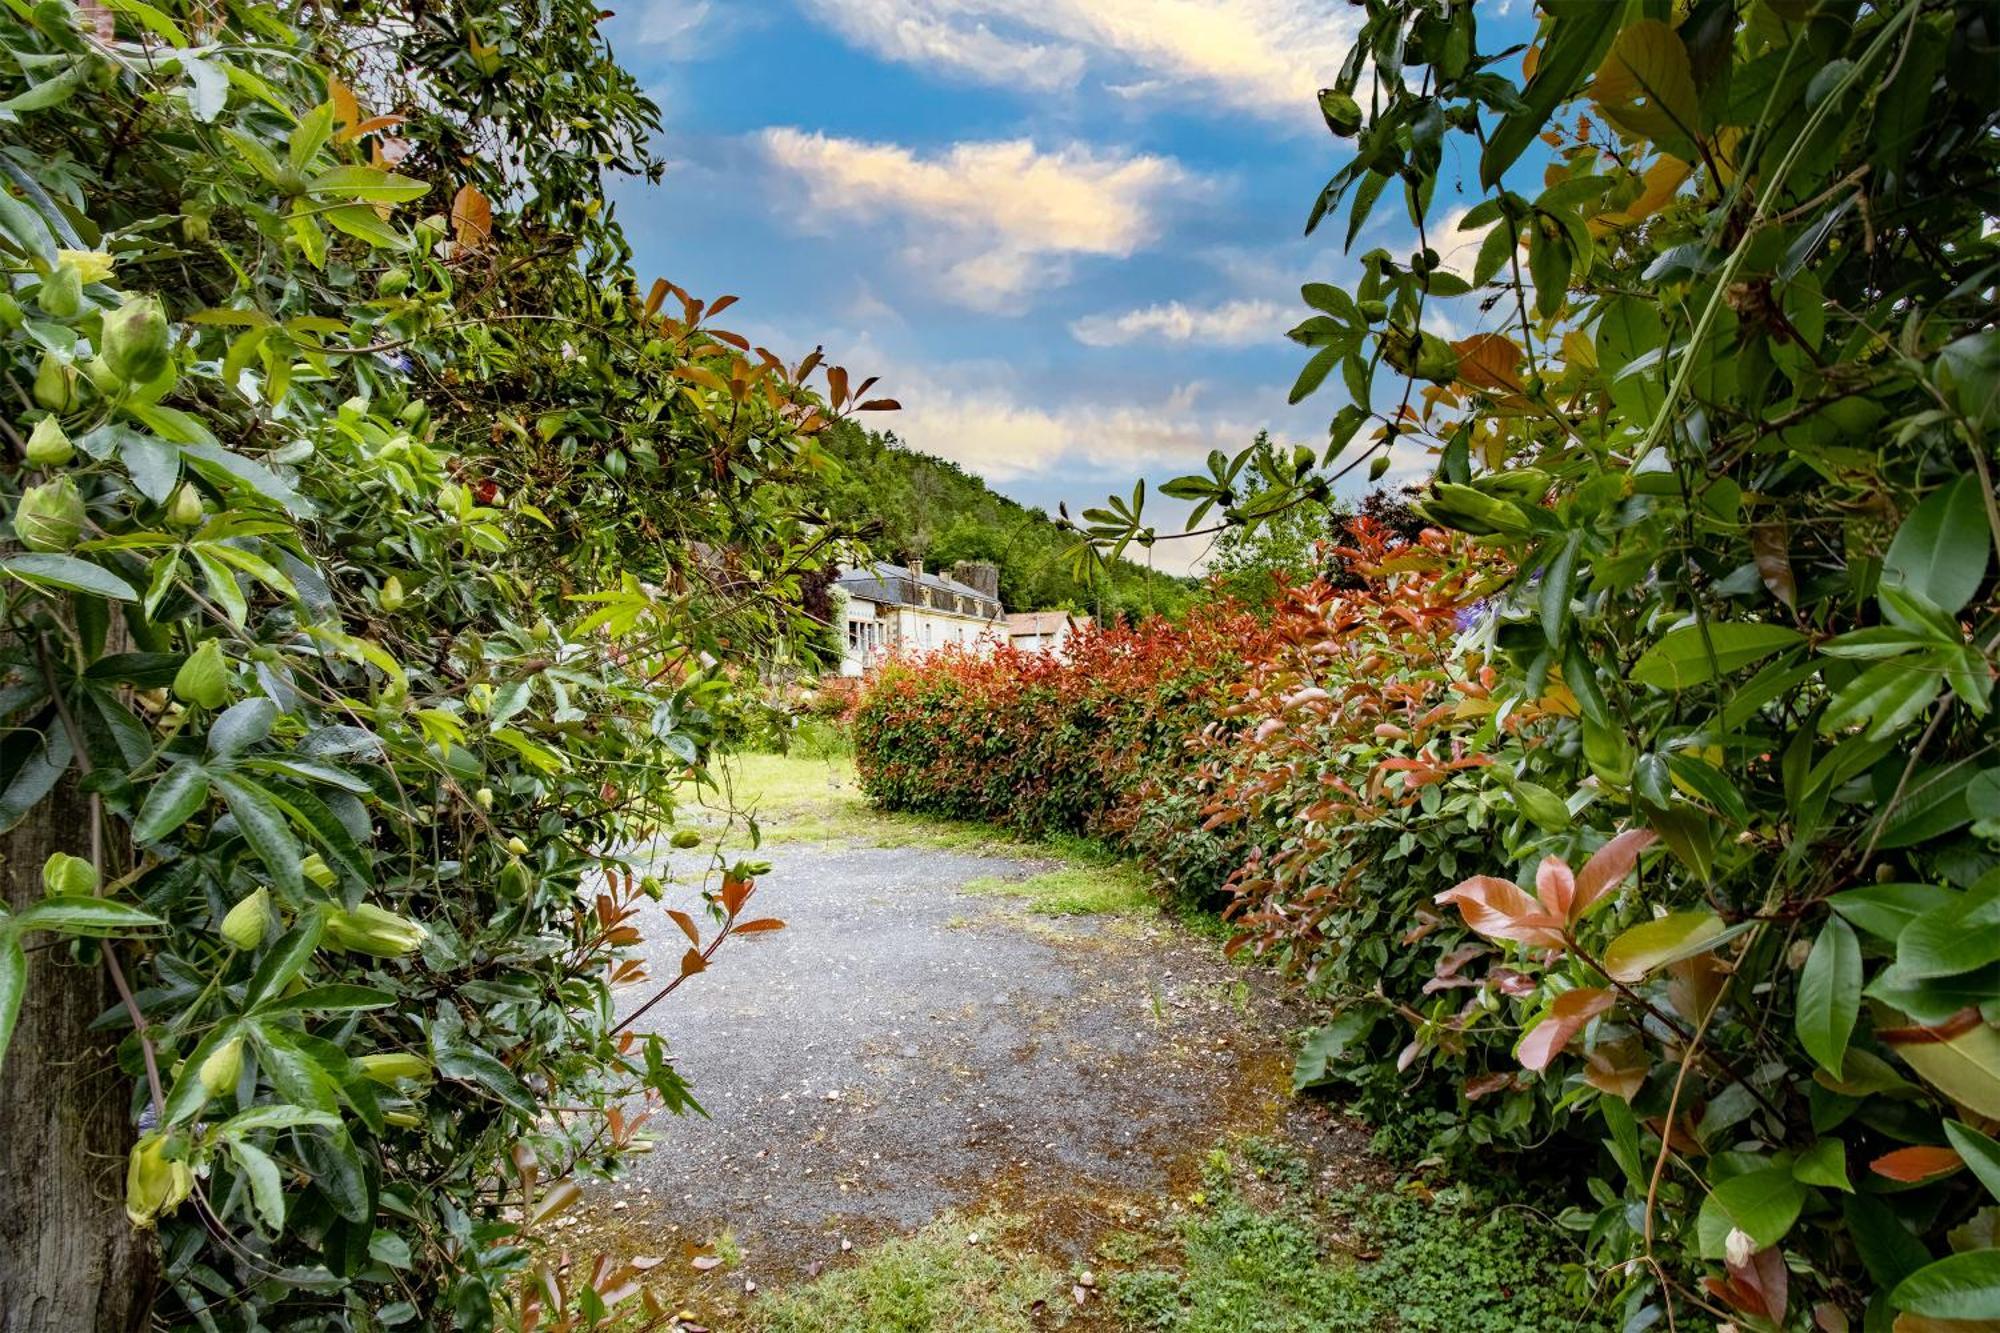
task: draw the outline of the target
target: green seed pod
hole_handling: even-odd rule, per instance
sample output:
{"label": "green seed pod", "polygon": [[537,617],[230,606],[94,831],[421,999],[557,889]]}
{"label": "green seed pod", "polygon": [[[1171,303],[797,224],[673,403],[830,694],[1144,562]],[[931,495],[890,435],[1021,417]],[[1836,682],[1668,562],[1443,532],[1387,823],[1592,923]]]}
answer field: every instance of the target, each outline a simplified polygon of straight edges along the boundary
{"label": "green seed pod", "polygon": [[336,948],[379,958],[391,958],[405,955],[417,949],[428,936],[428,932],[413,920],[365,902],[351,911],[337,907],[327,910],[324,939]]}
{"label": "green seed pod", "polygon": [[379,594],[379,601],[384,611],[393,612],[399,610],[404,604],[406,599],[404,590],[399,578],[391,574],[383,584]]}
{"label": "green seed pod", "polygon": [[693,829],[681,829],[674,833],[671,840],[671,845],[675,848],[683,850],[693,848],[701,844],[701,834]]}
{"label": "green seed pod", "polygon": [[377,293],[384,297],[392,297],[400,295],[408,289],[411,279],[409,271],[399,267],[386,270],[377,280]]}
{"label": "green seed pod", "polygon": [[205,640],[183,663],[177,672],[172,684],[173,694],[183,702],[211,709],[220,707],[229,697],[229,666],[217,639]]}
{"label": "green seed pod", "polygon": [[183,482],[173,496],[168,507],[167,518],[169,523],[182,528],[191,528],[201,524],[204,514],[204,508],[199,491],[190,483]]}
{"label": "green seed pod", "polygon": [[308,855],[301,861],[301,872],[305,879],[321,888],[330,888],[337,880],[337,875],[320,854],[315,852]]}
{"label": "green seed pod", "polygon": [[247,950],[256,948],[263,940],[270,926],[275,923],[268,889],[260,887],[240,901],[225,915],[221,928],[221,934],[227,942],[238,949]]}
{"label": "green seed pod", "polygon": [[398,1052],[366,1055],[354,1058],[352,1062],[356,1069],[370,1080],[387,1085],[406,1079],[428,1081],[432,1076],[432,1069],[429,1061],[420,1055]]}
{"label": "green seed pod", "polygon": [[231,1091],[238,1081],[243,1065],[243,1038],[234,1037],[221,1044],[204,1059],[198,1071],[200,1082],[210,1095],[220,1095]]}
{"label": "green seed pod", "polygon": [[42,281],[37,301],[45,313],[58,319],[72,319],[82,310],[81,275],[75,267],[65,264],[57,267]]}
{"label": "green seed pod", "polygon": [[44,552],[61,552],[71,550],[81,534],[85,516],[83,500],[74,482],[66,475],[53,481],[29,488],[22,495],[14,519],[15,534],[22,544],[32,550]]}
{"label": "green seed pod", "polygon": [[532,881],[525,864],[517,858],[512,858],[502,869],[497,881],[496,891],[503,900],[517,902],[527,898],[532,887]]}
{"label": "green seed pod", "polygon": [[30,465],[38,467],[58,467],[66,465],[74,456],[76,450],[55,416],[47,416],[37,423],[30,435],[26,449],[26,459]]}
{"label": "green seed pod", "polygon": [[509,837],[505,845],[508,851],[517,856],[524,856],[528,854],[531,848],[520,836]]}
{"label": "green seed pod", "polygon": [[127,301],[120,309],[105,317],[103,323],[102,353],[109,366],[128,383],[142,384],[152,381],[165,370],[168,360],[168,326],[164,311],[157,298],[138,297]]}
{"label": "green seed pod", "polygon": [[0,292],[0,328],[13,329],[22,322],[23,313],[18,301],[10,293]]}
{"label": "green seed pod", "polygon": [[1334,135],[1344,138],[1351,137],[1359,131],[1363,123],[1363,114],[1357,103],[1352,97],[1334,89],[1322,89],[1318,95],[1319,105],[1328,128]]}
{"label": "green seed pod", "polygon": [[474,802],[484,811],[489,811],[493,808],[494,800],[494,793],[490,787],[481,787],[474,794]]}
{"label": "green seed pod", "polygon": [[128,1218],[135,1227],[151,1228],[160,1214],[172,1212],[191,1192],[194,1181],[193,1172],[186,1162],[168,1159],[169,1135],[157,1130],[142,1136],[132,1149],[128,1161],[126,1209]]}
{"label": "green seed pod", "polygon": [[78,374],[74,367],[64,363],[52,353],[43,353],[32,391],[36,404],[53,413],[68,413],[76,410],[81,404],[81,392]]}
{"label": "green seed pod", "polygon": [[90,861],[58,851],[50,856],[43,866],[42,877],[46,893],[51,896],[90,896],[96,894],[100,881],[99,873]]}

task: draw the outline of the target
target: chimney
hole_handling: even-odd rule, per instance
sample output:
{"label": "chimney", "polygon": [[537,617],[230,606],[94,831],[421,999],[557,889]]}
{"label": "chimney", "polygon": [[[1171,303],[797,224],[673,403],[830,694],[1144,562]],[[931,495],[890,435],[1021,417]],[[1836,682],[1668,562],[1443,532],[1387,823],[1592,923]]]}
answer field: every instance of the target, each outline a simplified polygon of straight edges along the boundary
{"label": "chimney", "polygon": [[913,557],[908,562],[907,567],[912,577],[920,580],[924,574],[924,564],[921,558]]}
{"label": "chimney", "polygon": [[952,565],[951,578],[976,590],[986,597],[995,601],[999,601],[999,588],[1000,570],[996,563],[985,561],[962,561]]}

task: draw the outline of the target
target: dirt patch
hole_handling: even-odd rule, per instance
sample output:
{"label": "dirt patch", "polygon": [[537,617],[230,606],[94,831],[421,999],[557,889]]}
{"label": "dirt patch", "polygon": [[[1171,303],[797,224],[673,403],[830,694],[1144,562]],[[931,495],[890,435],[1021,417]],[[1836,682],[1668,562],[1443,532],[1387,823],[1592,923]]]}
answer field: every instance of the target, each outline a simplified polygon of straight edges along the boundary
{"label": "dirt patch", "polygon": [[[1357,1132],[1290,1100],[1288,1035],[1302,1020],[1275,980],[1224,961],[1217,948],[1159,917],[1032,917],[1018,901],[956,889],[979,877],[1036,875],[1047,863],[930,849],[792,845],[772,849],[757,905],[787,920],[789,929],[726,946],[715,966],[650,1015],[711,1115],[653,1123],[659,1146],[621,1181],[597,1187],[562,1236],[573,1249],[661,1257],[650,1280],[717,1328],[739,1322],[748,1281],[765,1290],[836,1267],[874,1239],[910,1233],[941,1215],[997,1211],[1024,1217],[1032,1247],[1066,1268],[1085,1268],[1102,1237],[1172,1211],[1196,1186],[1202,1156],[1226,1136],[1306,1133],[1328,1139],[1328,1160],[1358,1158]],[[670,975],[678,932],[662,918],[647,933],[662,951],[651,970]],[[722,1239],[727,1264],[703,1274],[690,1267],[687,1247]]]}

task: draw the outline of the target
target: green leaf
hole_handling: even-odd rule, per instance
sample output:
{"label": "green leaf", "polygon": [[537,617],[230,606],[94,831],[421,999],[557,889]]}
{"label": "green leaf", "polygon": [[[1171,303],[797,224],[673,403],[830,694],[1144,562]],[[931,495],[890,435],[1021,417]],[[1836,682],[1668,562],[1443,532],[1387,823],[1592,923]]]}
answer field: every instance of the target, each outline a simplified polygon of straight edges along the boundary
{"label": "green leaf", "polygon": [[400,250],[407,245],[406,237],[382,221],[371,206],[364,204],[333,207],[323,215],[325,220],[337,229],[374,247]]}
{"label": "green leaf", "polygon": [[264,996],[279,994],[302,972],[319,942],[325,920],[319,911],[308,911],[301,914],[296,924],[269,947],[259,964],[246,990],[244,1001],[246,1007],[254,1008]]}
{"label": "green leaf", "polygon": [[258,1005],[254,1011],[260,1015],[300,1012],[345,1012],[381,1008],[398,1003],[394,993],[377,988],[348,984],[333,984],[308,988],[292,995],[280,997]]}
{"label": "green leaf", "polygon": [[1945,1040],[1927,1039],[1889,1042],[1892,1051],[1926,1081],[1952,1099],[1988,1118],[2000,1119],[2000,1031],[1982,1022]]}
{"label": "green leaf", "polygon": [[199,1042],[183,1062],[163,1104],[162,1120],[165,1125],[171,1126],[187,1120],[199,1113],[210,1099],[210,1094],[200,1075],[202,1065],[212,1053],[225,1043],[242,1035],[240,1024],[233,1021],[217,1025]]}
{"label": "green leaf", "polygon": [[1948,614],[1956,614],[1971,600],[1985,576],[1992,550],[1992,535],[1986,519],[1983,496],[1977,476],[1969,471],[1950,484],[1931,493],[1905,518],[1883,559],[1882,581],[1886,586],[1906,588]]}
{"label": "green leaf", "polygon": [[1934,1319],[1977,1320],[2000,1318],[2000,1250],[1986,1249],[1951,1255],[1933,1263],[1904,1279],[1890,1294],[1890,1303],[1897,1311]]}
{"label": "green leaf", "polygon": [[6,927],[17,935],[33,929],[80,937],[109,938],[166,925],[162,919],[137,907],[110,899],[74,896],[48,897],[21,910],[6,921]]}
{"label": "green leaf", "polygon": [[2000,960],[2000,881],[1983,889],[1956,896],[1911,920],[1897,937],[1896,969],[1911,979],[1951,976],[1971,971]]}
{"label": "green leaf", "polygon": [[1712,1198],[1734,1226],[1752,1237],[1760,1249],[1777,1244],[1796,1221],[1805,1200],[1804,1189],[1787,1168],[1769,1167],[1734,1176],[1715,1185]]}
{"label": "green leaf", "polygon": [[1579,530],[1572,532],[1549,565],[1542,579],[1539,595],[1540,620],[1546,641],[1553,647],[1560,645],[1569,618],[1577,564],[1584,534]]}
{"label": "green leaf", "polygon": [[133,840],[142,844],[156,842],[176,830],[199,810],[207,800],[209,777],[205,769],[192,762],[182,761],[150,785],[132,829]]}
{"label": "green leaf", "polygon": [[1851,927],[1839,915],[1831,915],[1821,929],[1800,975],[1794,1024],[1802,1045],[1821,1067],[1838,1077],[1859,1010],[1862,981],[1862,968],[1859,943]]}
{"label": "green leaf", "polygon": [[1607,945],[1601,959],[1608,974],[1619,983],[1632,984],[1644,979],[1649,973],[1668,964],[1711,951],[1753,925],[1748,922],[1726,927],[1718,916],[1709,911],[1691,911],[1672,914],[1632,926]]}
{"label": "green leaf", "polygon": [[327,170],[312,178],[307,187],[309,193],[373,202],[395,202],[419,198],[430,190],[427,182],[369,166],[357,165],[342,165]]}
{"label": "green leaf", "polygon": [[230,1140],[230,1149],[248,1184],[253,1205],[268,1232],[275,1235],[282,1231],[285,1217],[285,1198],[282,1178],[276,1162],[258,1147],[239,1137]]}
{"label": "green leaf", "polygon": [[1832,733],[1859,726],[1864,728],[1863,735],[1870,739],[1887,739],[1922,713],[1943,687],[1942,677],[1935,671],[1900,658],[1875,663],[1853,679],[1834,696],[1820,719],[1821,733]]}
{"label": "green leaf", "polygon": [[225,759],[234,757],[269,738],[279,712],[277,706],[270,698],[254,697],[241,700],[220,714],[211,725],[207,740],[209,754],[215,758]]}
{"label": "green leaf", "polygon": [[365,1164],[345,1126],[332,1129],[302,1129],[293,1132],[293,1140],[312,1176],[314,1184],[341,1217],[356,1223],[368,1222],[374,1216],[375,1204]]}
{"label": "green leaf", "polygon": [[1349,348],[1350,344],[1343,342],[1324,346],[1312,356],[1301,371],[1288,396],[1288,403],[1296,404],[1314,392]]}
{"label": "green leaf", "polygon": [[1879,1286],[1890,1289],[1931,1262],[1932,1254],[1881,1199],[1865,1194],[1852,1194],[1842,1201],[1843,1215],[1864,1265]]}
{"label": "green leaf", "polygon": [[273,879],[290,895],[296,897],[304,891],[300,867],[301,849],[288,823],[269,793],[260,786],[236,774],[216,773],[211,780],[225,800],[245,839]]}
{"label": "green leaf", "polygon": [[1852,1188],[1847,1175],[1845,1145],[1839,1138],[1823,1138],[1800,1154],[1792,1165],[1793,1178],[1802,1184],[1833,1188],[1852,1193]]}
{"label": "green leaf", "polygon": [[462,1039],[433,1042],[433,1061],[441,1075],[447,1078],[478,1084],[494,1094],[515,1112],[531,1119],[539,1113],[533,1097],[510,1070],[498,1059],[486,1050]]}
{"label": "green leaf", "polygon": [[1996,1201],[2000,1201],[2000,1143],[1962,1121],[1949,1119],[1944,1122],[1945,1133],[1950,1143]]}
{"label": "green leaf", "polygon": [[99,565],[73,556],[54,553],[21,553],[0,558],[0,570],[38,586],[58,588],[124,602],[139,600],[137,591],[121,577]]}
{"label": "green leaf", "polygon": [[1294,1092],[1321,1085],[1331,1080],[1338,1065],[1350,1047],[1367,1036],[1375,1025],[1376,1015],[1365,1008],[1353,1008],[1343,1013],[1332,1022],[1318,1029],[1305,1042],[1296,1060],[1293,1075]]}
{"label": "green leaf", "polygon": [[1959,896],[1955,891],[1934,885],[1910,883],[1886,883],[1866,886],[1841,893],[1828,899],[1829,906],[1856,927],[1879,939],[1894,943],[1910,922],[1925,913],[1956,900]]}
{"label": "green leaf", "polygon": [[53,714],[44,714],[38,725],[41,729],[32,742],[32,748],[0,792],[0,832],[12,829],[47,795],[70,768],[75,757],[68,728]]}
{"label": "green leaf", "polygon": [[256,1131],[314,1126],[333,1128],[341,1124],[338,1116],[327,1112],[310,1110],[299,1106],[283,1104],[264,1104],[244,1110],[215,1128],[214,1133],[218,1138],[231,1139]]}
{"label": "green leaf", "polygon": [[18,935],[8,928],[9,918],[0,914],[0,1070],[4,1070],[5,1057],[17,1022],[25,991],[27,960]]}
{"label": "green leaf", "polygon": [[316,512],[314,506],[267,466],[211,443],[191,442],[182,445],[181,454],[205,476],[220,485],[234,485],[280,505],[295,517],[312,517]]}
{"label": "green leaf", "polygon": [[1801,641],[1800,632],[1782,626],[1745,622],[1725,622],[1706,625],[1690,625],[1669,631],[1639,658],[1629,676],[1636,683],[1679,691],[1728,674]]}

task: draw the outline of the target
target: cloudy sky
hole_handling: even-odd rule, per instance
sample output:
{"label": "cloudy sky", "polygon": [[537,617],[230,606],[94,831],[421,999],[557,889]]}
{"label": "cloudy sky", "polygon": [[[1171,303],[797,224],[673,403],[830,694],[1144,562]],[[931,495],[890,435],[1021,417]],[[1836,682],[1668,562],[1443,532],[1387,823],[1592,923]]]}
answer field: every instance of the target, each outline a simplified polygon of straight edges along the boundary
{"label": "cloudy sky", "polygon": [[[753,6],[702,0],[627,0],[606,30],[663,110],[666,128],[653,147],[671,164],[661,187],[626,186],[614,198],[644,274],[664,275],[700,295],[741,297],[727,324],[792,359],[817,345],[903,402],[904,411],[875,418],[916,448],[954,459],[1027,504],[1082,503],[1196,466],[1211,448],[1238,449],[1262,426],[1282,440],[1320,444],[1341,398],[1333,385],[1295,409],[1284,398],[1305,354],[1282,337],[1302,316],[1299,283],[1352,277],[1335,229],[1301,237],[1310,201],[1345,155],[1318,118],[1313,93],[1331,81],[1360,19],[1346,0],[766,0]],[[1385,202],[1356,249],[1414,247],[1408,218]],[[1482,46],[1523,21],[1509,0],[1481,0]],[[1441,188],[1431,228],[1463,205]],[[1197,551],[1160,558],[1178,567]]]}

